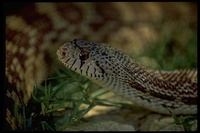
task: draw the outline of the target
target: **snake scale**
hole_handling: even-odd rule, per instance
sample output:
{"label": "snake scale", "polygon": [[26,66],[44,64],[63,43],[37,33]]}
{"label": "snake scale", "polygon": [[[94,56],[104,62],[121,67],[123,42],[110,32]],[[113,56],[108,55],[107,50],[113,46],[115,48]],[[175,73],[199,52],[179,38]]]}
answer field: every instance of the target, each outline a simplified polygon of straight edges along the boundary
{"label": "snake scale", "polygon": [[[159,38],[159,26],[153,26],[163,21],[165,25],[173,25],[170,20],[176,20],[187,21],[191,27],[185,31],[190,34],[191,29],[195,28],[196,22],[195,15],[196,11],[196,7],[195,3],[166,3],[136,2],[126,3],[122,2],[96,3],[83,2],[79,3],[37,3],[27,4],[17,12],[6,14],[6,74],[5,78],[6,86],[6,107],[5,109],[6,121],[10,129],[16,130],[17,126],[15,122],[14,113],[14,106],[18,106],[29,101],[34,85],[41,83],[44,78],[54,72],[54,68],[58,61],[56,57],[56,51],[60,45],[67,41],[77,37],[96,42],[96,41],[105,42],[109,44],[121,44],[122,51],[127,51],[124,46],[131,49],[133,44],[138,44],[135,50],[139,50],[140,47],[147,43]],[[151,110],[162,113],[167,113],[166,107],[178,114],[196,114],[197,90],[197,70],[191,70],[167,72],[165,71],[148,71],[137,63],[136,63],[126,55],[102,43],[92,43],[78,39],[71,41],[60,48],[61,52],[57,52],[59,59],[66,55],[70,56],[62,59],[67,63],[71,69],[79,72],[101,85],[106,86],[115,92],[130,98],[135,102]],[[69,49],[70,49],[78,55],[69,54]],[[175,32],[169,27],[166,29],[170,32]],[[85,66],[87,63],[92,65],[90,68]],[[162,17],[162,15],[168,18],[165,21]],[[4,8],[12,10],[8,5]],[[115,74],[120,74],[117,79]],[[76,61],[72,58],[80,58]],[[67,49],[62,47],[67,46]],[[108,74],[107,72],[113,72]]]}

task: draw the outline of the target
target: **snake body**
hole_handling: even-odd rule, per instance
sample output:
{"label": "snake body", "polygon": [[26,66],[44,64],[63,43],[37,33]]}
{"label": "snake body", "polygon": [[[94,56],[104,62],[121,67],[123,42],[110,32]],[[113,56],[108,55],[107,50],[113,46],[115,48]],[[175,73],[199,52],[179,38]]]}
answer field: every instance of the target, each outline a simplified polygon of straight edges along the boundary
{"label": "snake body", "polygon": [[[186,22],[190,27],[180,31],[188,34],[183,34],[183,38],[188,39],[196,28],[196,5],[193,3],[142,3],[126,3],[122,2],[106,3],[75,3],[36,3],[28,4],[19,10],[6,14],[6,64],[5,85],[6,89],[5,94],[5,115],[8,128],[15,130],[22,125],[22,121],[15,123],[14,110],[24,103],[27,104],[31,96],[34,86],[41,83],[44,78],[54,72],[54,68],[58,62],[56,56],[56,49],[62,44],[68,40],[79,37],[88,40],[105,42],[109,44],[120,44],[119,47],[125,51],[129,49],[133,49],[137,51],[147,44],[159,38],[162,30],[158,25],[162,22],[162,27],[167,27],[166,31],[172,34],[176,32],[173,24],[174,20],[178,22]],[[195,107],[196,93],[196,82],[193,82],[193,76],[196,75],[196,71],[188,72],[190,71],[175,72],[176,77],[170,72],[162,72],[165,74],[155,72],[147,74],[146,70],[138,66],[137,69],[132,69],[135,63],[130,62],[123,67],[119,63],[120,72],[129,80],[123,81],[117,80],[115,82],[108,80],[108,83],[112,90],[118,92],[123,95],[132,94],[127,91],[135,92],[138,96],[134,101],[148,101],[144,104],[150,106],[146,108],[155,110],[157,105],[152,100],[167,96],[162,102],[173,101],[171,100],[179,101],[178,108],[181,103],[186,111],[182,113],[195,113],[191,108],[189,112],[187,107]],[[175,86],[186,86],[185,90],[181,87],[177,93],[181,95],[180,99],[174,98],[173,91],[167,87],[165,92],[163,86],[164,82],[168,84],[174,88],[174,84],[179,83]],[[148,79],[157,80],[156,82],[150,81],[144,86],[140,86],[144,76]],[[97,59],[95,63],[98,67],[99,72],[107,71]],[[173,102],[169,102],[169,108],[174,107],[177,114],[181,112]],[[132,71],[138,69],[142,72],[141,78],[134,77],[134,74],[140,74]],[[4,6],[6,10],[11,10],[19,3],[11,3],[12,6]],[[158,112],[166,113],[160,103],[161,108]],[[121,54],[124,59],[131,60],[126,56]],[[19,113],[19,120],[23,116]],[[152,76],[156,74],[154,78],[147,78]],[[158,84],[161,80],[163,84]],[[118,89],[113,86],[119,86]],[[162,85],[161,89],[158,85]],[[185,42],[180,40],[180,43]],[[105,50],[108,48],[105,45]],[[131,87],[128,90],[127,86]],[[149,96],[150,90],[152,92]],[[151,87],[145,87],[149,85]],[[132,87],[137,89],[131,89]]]}
{"label": "snake body", "polygon": [[57,50],[58,59],[68,68],[90,79],[100,85],[107,88],[120,95],[126,97],[130,99],[134,102],[141,106],[159,113],[169,114],[169,110],[175,114],[197,114],[197,71],[195,70],[190,71],[186,70],[178,71],[178,70],[169,72],[163,71],[160,72],[151,70],[147,70],[143,67],[134,61],[127,55],[105,44],[101,43],[95,43],[86,41],[79,39],[73,39],[75,40],[66,43]]}

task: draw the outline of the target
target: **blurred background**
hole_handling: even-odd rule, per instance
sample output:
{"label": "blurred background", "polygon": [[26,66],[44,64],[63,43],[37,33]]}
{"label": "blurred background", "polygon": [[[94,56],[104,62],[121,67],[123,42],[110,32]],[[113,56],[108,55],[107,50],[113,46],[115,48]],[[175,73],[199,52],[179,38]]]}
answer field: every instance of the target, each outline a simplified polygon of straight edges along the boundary
{"label": "blurred background", "polygon": [[[120,50],[125,52],[135,58],[139,56],[139,60],[146,65],[158,68],[173,69],[171,65],[166,67],[166,64],[174,64],[176,68],[182,68],[197,67],[197,3],[193,2],[108,2],[104,3],[76,2],[70,2],[68,3],[53,3],[58,6],[56,10],[65,18],[66,23],[63,26],[64,30],[58,31],[58,35],[56,37],[58,41],[56,42],[55,49],[66,41],[70,41],[77,37],[91,41],[106,43],[115,47]],[[33,9],[28,6],[32,3],[4,3],[4,12],[6,16],[18,13],[19,11],[28,13],[23,15],[28,19],[42,21],[46,22],[37,16],[32,15],[31,13]],[[42,10],[48,10],[50,3],[37,3]],[[54,25],[62,25],[64,24],[58,22]],[[30,25],[35,24],[32,21]],[[158,60],[159,64],[155,65]],[[150,59],[150,63],[146,58]],[[150,58],[155,58],[152,61]]]}

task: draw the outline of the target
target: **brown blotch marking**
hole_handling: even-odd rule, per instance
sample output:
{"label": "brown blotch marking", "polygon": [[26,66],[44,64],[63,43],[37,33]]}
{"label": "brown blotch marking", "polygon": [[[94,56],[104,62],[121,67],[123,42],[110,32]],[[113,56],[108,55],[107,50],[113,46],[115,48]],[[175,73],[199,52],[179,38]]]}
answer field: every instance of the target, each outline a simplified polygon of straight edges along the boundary
{"label": "brown blotch marking", "polygon": [[[90,26],[92,30],[97,32],[101,30],[105,25],[107,23],[110,21],[111,22],[115,22],[116,25],[115,26],[112,30],[116,30],[119,29],[121,21],[120,19],[120,15],[119,10],[116,9],[111,3],[107,2],[108,3],[98,3],[92,6],[96,7],[95,8],[95,10],[97,14],[97,15],[92,17],[93,21],[90,22],[89,25]],[[101,17],[102,19],[102,21],[95,21],[99,19],[98,17]]]}
{"label": "brown blotch marking", "polygon": [[166,90],[170,90],[170,92],[176,91],[177,90],[176,86],[172,84],[169,82],[161,80],[155,77],[153,77],[153,74],[151,79],[149,79],[149,84],[153,86],[154,87],[158,88],[160,90],[161,89]]}
{"label": "brown blotch marking", "polygon": [[[168,90],[170,90],[170,93],[172,90],[172,92],[176,90],[176,87],[169,83],[163,81],[156,78],[153,79],[155,80],[150,80],[150,81],[149,83],[153,85],[155,87],[159,89]],[[176,97],[167,95],[166,94],[162,94],[158,92],[155,92],[154,89],[151,89],[149,92],[150,94],[158,98],[172,101],[176,99]],[[172,95],[174,94],[169,94]]]}
{"label": "brown blotch marking", "polygon": [[[154,80],[149,80],[148,83],[151,84],[156,87],[156,86],[160,88],[162,88],[166,90],[173,90],[174,88],[175,87],[170,84],[166,84],[162,82],[164,81],[161,81],[155,78]],[[172,100],[172,101],[176,99],[176,97],[172,96],[165,95],[154,91],[152,88],[149,92],[152,96],[162,99],[168,100]],[[144,93],[146,93],[148,90],[144,87],[138,83],[136,82],[130,82],[129,85],[134,88]],[[129,72],[133,74],[131,75],[134,75],[132,71],[129,69],[125,69]],[[140,74],[142,74],[141,72]]]}
{"label": "brown blotch marking", "polygon": [[197,97],[192,98],[194,97],[184,97],[183,99],[182,97],[182,102],[186,103],[184,104],[193,105],[197,105],[198,101],[197,103]]}
{"label": "brown blotch marking", "polygon": [[[27,6],[16,15],[23,19],[26,24],[32,28],[29,29],[33,29],[37,30],[37,36],[31,37],[33,36],[28,36],[28,35],[23,33],[23,32],[16,31],[7,27],[6,28],[6,39],[13,42],[13,44],[18,45],[20,44],[20,47],[24,47],[25,51],[28,49],[30,49],[30,43],[29,45],[30,38],[35,38],[36,42],[35,41],[35,46],[36,52],[34,53],[38,53],[40,51],[39,47],[40,48],[44,41],[43,40],[44,36],[50,32],[48,31],[53,31],[53,25],[51,19],[49,19],[47,15],[43,14],[37,12],[36,9],[35,5],[31,5],[33,4]],[[24,28],[26,28],[25,26]],[[38,21],[35,21],[36,20]]]}
{"label": "brown blotch marking", "polygon": [[[22,17],[24,21],[32,27],[35,27],[39,32],[40,33],[44,33],[42,34],[48,33],[48,32],[53,30],[53,24],[51,23],[52,21],[53,20],[49,19],[47,15],[38,13],[35,6],[33,5],[31,5],[26,7],[21,11],[19,13],[21,17]],[[35,21],[36,20],[38,21]]]}
{"label": "brown blotch marking", "polygon": [[56,8],[56,9],[58,12],[60,16],[61,16],[67,21],[71,24],[76,25],[74,24],[78,24],[82,22],[84,18],[84,13],[83,15],[84,11],[81,8],[76,5],[72,3],[57,3]]}
{"label": "brown blotch marking", "polygon": [[98,15],[99,13],[103,18],[103,19],[107,21],[111,20],[120,22],[120,17],[121,13],[120,15],[118,8],[117,10],[116,7],[111,3],[98,3],[95,5],[95,9]]}
{"label": "brown blotch marking", "polygon": [[8,41],[13,43],[13,45],[19,45],[20,43],[20,47],[24,47],[25,49],[25,50],[31,47],[28,45],[28,44],[30,37],[22,32],[17,31],[9,28],[7,26],[6,29],[6,40],[10,40]]}
{"label": "brown blotch marking", "polygon": [[[151,89],[149,92],[149,94],[153,96],[158,98],[167,100],[172,101],[176,100],[176,97],[175,97],[173,92],[177,91],[177,90],[176,86],[171,84],[172,83],[166,82],[155,77],[152,77],[155,75],[153,75],[149,77],[152,79],[148,79],[148,84],[153,86],[156,90],[157,87],[157,89],[170,90],[171,93],[169,97],[169,95],[159,93],[154,91],[154,89]],[[142,92],[146,93],[147,91],[146,89],[139,84],[135,82],[129,82],[130,86]],[[124,68],[127,72],[131,73],[131,74],[133,77],[135,72],[136,73],[140,75],[143,74],[143,75],[148,77],[150,75],[146,75],[149,73],[143,73],[140,69],[136,71],[136,69],[132,69]],[[197,99],[194,98],[190,100],[186,98],[185,97],[182,101],[187,104],[195,104]],[[197,91],[197,84],[193,83],[193,84],[190,83],[192,87],[189,87],[194,90],[194,94],[196,89]],[[139,76],[135,76],[136,80],[138,77]],[[180,95],[184,93],[183,91]],[[137,68],[137,64],[136,67],[134,68]],[[139,72],[140,71],[142,72]]]}
{"label": "brown blotch marking", "polygon": [[[16,129],[16,123],[15,123],[12,121],[10,121],[11,117],[14,116],[14,108],[15,102],[17,105],[19,108],[21,105],[22,102],[23,104],[23,94],[20,89],[20,91],[17,90],[16,85],[17,87],[16,83],[11,83],[9,82],[7,77],[5,77],[5,88],[7,88],[7,91],[5,91],[5,98],[4,96],[6,103],[5,101],[5,105],[6,109],[10,109],[8,110],[10,111],[6,110],[7,115],[8,113],[9,115],[10,116],[6,116],[6,121],[11,124],[13,125],[7,125],[7,127],[4,127],[10,129],[8,130],[12,129]],[[14,97],[11,95],[13,92],[17,94],[18,98],[17,96],[18,99],[17,100],[13,98],[17,98],[15,97]],[[10,96],[10,97],[7,96],[9,92]],[[20,102],[17,102],[17,104],[16,101],[18,101]]]}
{"label": "brown blotch marking", "polygon": [[193,83],[190,81],[186,81],[184,82],[189,84],[188,85],[187,87],[191,90],[193,91],[191,92],[187,92],[187,94],[190,93],[191,95],[191,93],[195,94],[196,93],[197,95],[197,89],[198,91],[197,84],[198,83],[193,82]]}
{"label": "brown blotch marking", "polygon": [[128,82],[131,87],[140,91],[144,93],[148,92],[146,91],[148,90],[139,84],[140,83],[134,82]]}
{"label": "brown blotch marking", "polygon": [[155,97],[162,99],[163,99],[167,100],[172,101],[176,100],[176,97],[170,96],[156,92],[151,90],[150,93],[152,95]]}

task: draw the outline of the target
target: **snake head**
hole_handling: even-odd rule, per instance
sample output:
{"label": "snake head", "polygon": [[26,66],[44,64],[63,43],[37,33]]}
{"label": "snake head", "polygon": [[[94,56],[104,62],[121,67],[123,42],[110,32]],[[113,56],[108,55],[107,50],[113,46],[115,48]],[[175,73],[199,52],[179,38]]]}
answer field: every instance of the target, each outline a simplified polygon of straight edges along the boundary
{"label": "snake head", "polygon": [[67,42],[60,47],[57,51],[57,55],[59,60],[68,68],[72,70],[101,85],[105,87],[113,83],[113,77],[120,77],[120,74],[124,72],[123,69],[124,65],[126,65],[129,59],[128,56],[127,56],[111,47],[110,46],[103,43],[96,43],[90,42],[80,39],[75,39],[72,41]]}
{"label": "snake head", "polygon": [[94,80],[99,80],[98,78],[102,77],[105,75],[105,71],[100,65],[98,59],[99,45],[98,43],[94,43],[82,40],[83,39],[75,39],[72,41],[67,42],[60,47],[58,48],[57,53],[58,59],[68,68],[90,79]]}

